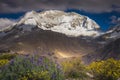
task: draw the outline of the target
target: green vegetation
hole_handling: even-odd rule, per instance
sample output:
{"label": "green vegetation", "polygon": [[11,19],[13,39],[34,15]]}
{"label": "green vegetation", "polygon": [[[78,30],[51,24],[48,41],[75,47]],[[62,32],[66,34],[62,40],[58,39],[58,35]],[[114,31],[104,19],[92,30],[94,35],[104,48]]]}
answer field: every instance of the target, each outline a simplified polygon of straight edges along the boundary
{"label": "green vegetation", "polygon": [[[44,56],[28,55],[24,56],[26,55],[8,54],[1,54],[0,57],[0,80],[66,80],[64,79],[71,80],[106,80],[118,80],[120,77],[120,60],[110,59],[99,61],[93,62],[90,64],[86,66],[87,65],[82,64],[81,60],[78,58],[73,58],[70,60],[66,60],[62,62],[59,64],[56,63]],[[92,74],[92,78],[91,76]]]}
{"label": "green vegetation", "polygon": [[118,80],[119,77],[120,79],[120,60],[115,60],[111,58],[112,59],[108,59],[104,61],[100,61],[91,63],[88,67],[88,68],[90,71],[90,73],[94,75],[95,80]]}
{"label": "green vegetation", "polygon": [[45,57],[30,56],[26,56],[18,55],[18,56],[10,61],[9,64],[6,65],[0,69],[0,80],[64,80],[64,78],[63,74],[61,70],[61,67],[57,64],[53,63],[52,61]]}
{"label": "green vegetation", "polygon": [[5,59],[1,59],[3,60],[0,60],[0,67],[1,67],[9,63],[9,60]]}
{"label": "green vegetation", "polygon": [[84,80],[89,77],[86,75],[87,70],[86,72],[86,68],[85,65],[82,64],[80,59],[78,58],[74,59],[70,60],[72,61],[66,61],[62,62],[63,71],[64,71],[65,76],[68,80],[70,78],[71,79],[75,79]]}
{"label": "green vegetation", "polygon": [[0,68],[5,65],[9,63],[9,61],[15,57],[16,55],[17,54],[13,54],[3,53],[5,54],[0,54]]}
{"label": "green vegetation", "polygon": [[17,80],[50,80],[50,76],[48,72],[48,71],[37,72],[35,71],[30,71],[32,72],[27,72],[26,75],[24,75]]}
{"label": "green vegetation", "polygon": [[17,56],[17,54],[4,53],[2,54],[0,54],[0,60],[5,59],[10,60]]}

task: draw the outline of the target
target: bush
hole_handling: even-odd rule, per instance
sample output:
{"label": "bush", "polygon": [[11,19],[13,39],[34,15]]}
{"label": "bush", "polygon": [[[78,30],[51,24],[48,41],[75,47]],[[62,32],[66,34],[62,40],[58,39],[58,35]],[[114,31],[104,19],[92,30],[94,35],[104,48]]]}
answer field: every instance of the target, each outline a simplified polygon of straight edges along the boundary
{"label": "bush", "polygon": [[37,80],[39,80],[37,79],[42,80],[50,80],[50,77],[48,71],[36,72],[37,71],[33,71],[29,72],[26,72],[28,73],[17,80],[34,80],[32,79]]}
{"label": "bush", "polygon": [[116,79],[120,78],[120,60],[118,60],[118,61],[111,58],[112,59],[108,59],[104,61],[100,61],[91,63],[88,67],[88,69],[89,69],[91,74],[93,74],[95,79],[98,80],[118,80]]}
{"label": "bush", "polygon": [[62,65],[64,73],[67,79],[68,78],[73,78],[81,80],[85,80],[86,77],[87,79],[86,70],[86,69],[84,65],[82,64],[80,59],[76,58],[77,59],[73,59],[70,61],[66,61],[62,62]]}
{"label": "bush", "polygon": [[15,58],[11,60],[9,64],[4,66],[0,71],[0,80],[64,80],[63,74],[60,68],[62,68],[59,65],[54,63],[47,58],[45,57],[29,56],[22,56],[20,55]]}
{"label": "bush", "polygon": [[9,61],[15,57],[17,55],[15,54],[3,53],[4,54],[0,54],[0,68],[5,65],[9,63]]}
{"label": "bush", "polygon": [[0,60],[0,68],[9,63],[9,60],[5,59],[1,59],[3,60]]}
{"label": "bush", "polygon": [[6,59],[10,60],[17,56],[17,54],[4,53],[5,54],[1,54],[0,57],[0,61],[2,59]]}

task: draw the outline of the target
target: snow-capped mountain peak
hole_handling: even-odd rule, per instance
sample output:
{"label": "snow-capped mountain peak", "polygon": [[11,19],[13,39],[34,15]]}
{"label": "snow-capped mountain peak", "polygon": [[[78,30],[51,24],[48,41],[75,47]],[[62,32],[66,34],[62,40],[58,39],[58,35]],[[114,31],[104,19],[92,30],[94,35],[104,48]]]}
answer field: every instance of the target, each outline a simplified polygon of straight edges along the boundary
{"label": "snow-capped mountain peak", "polygon": [[[74,37],[79,36],[94,36],[99,35],[99,31],[98,30],[96,30],[100,28],[98,24],[96,22],[85,16],[77,14],[78,13],[72,13],[74,12],[67,13],[62,11],[54,10],[48,10],[50,11],[37,12],[33,11],[26,13],[24,17],[17,23],[15,24],[19,25],[23,24],[26,25],[31,25],[33,27],[37,26],[39,28],[45,30],[49,30],[51,31],[60,33],[65,34],[65,35]],[[28,28],[26,29],[26,27],[22,25],[23,31],[24,29],[27,30],[27,29],[31,30]],[[26,26],[28,27],[30,26]]]}

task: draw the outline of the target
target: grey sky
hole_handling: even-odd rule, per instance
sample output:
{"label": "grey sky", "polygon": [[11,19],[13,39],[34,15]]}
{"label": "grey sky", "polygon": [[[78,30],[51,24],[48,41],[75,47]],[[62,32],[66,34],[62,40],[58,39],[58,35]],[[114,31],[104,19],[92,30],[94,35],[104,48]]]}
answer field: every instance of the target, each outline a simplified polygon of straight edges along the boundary
{"label": "grey sky", "polygon": [[120,0],[0,0],[0,13],[11,13],[22,12],[32,10],[50,9],[54,9],[65,10],[69,8],[72,8],[82,10],[89,12],[96,13],[108,12],[115,11],[120,12]]}

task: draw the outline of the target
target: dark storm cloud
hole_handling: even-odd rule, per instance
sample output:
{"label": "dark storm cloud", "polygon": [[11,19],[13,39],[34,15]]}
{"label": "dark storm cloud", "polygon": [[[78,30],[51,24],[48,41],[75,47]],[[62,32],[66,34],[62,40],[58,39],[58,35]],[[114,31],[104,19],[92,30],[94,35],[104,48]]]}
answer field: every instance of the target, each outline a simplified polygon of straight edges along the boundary
{"label": "dark storm cloud", "polygon": [[96,13],[108,12],[115,11],[120,12],[120,8],[119,3],[120,5],[120,0],[0,0],[0,13],[11,13],[20,12],[32,10],[51,9],[56,9],[65,10],[69,8],[69,9],[72,8],[81,10],[89,12]]}

